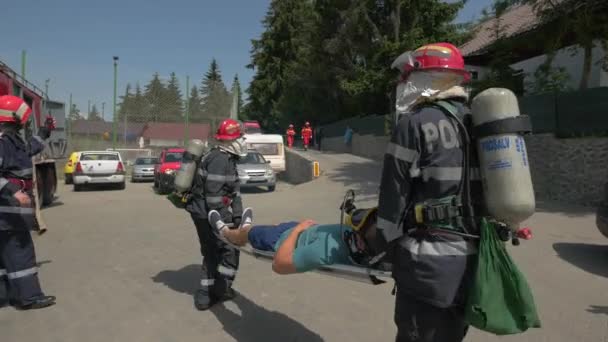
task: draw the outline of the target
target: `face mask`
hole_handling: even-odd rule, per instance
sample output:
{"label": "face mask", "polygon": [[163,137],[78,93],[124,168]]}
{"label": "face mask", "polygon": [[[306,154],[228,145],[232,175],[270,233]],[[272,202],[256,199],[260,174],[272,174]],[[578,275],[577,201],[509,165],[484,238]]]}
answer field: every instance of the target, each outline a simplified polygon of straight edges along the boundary
{"label": "face mask", "polygon": [[427,98],[437,95],[437,94],[461,83],[463,79],[460,75],[448,72],[414,72],[404,82],[400,82],[397,87],[396,98],[396,112],[397,116],[410,112],[415,105]]}
{"label": "face mask", "polygon": [[243,157],[247,155],[247,147],[245,141],[246,140],[242,137],[235,140],[228,142],[223,143],[218,145],[220,149],[224,150],[224,151],[234,155],[238,157]]}

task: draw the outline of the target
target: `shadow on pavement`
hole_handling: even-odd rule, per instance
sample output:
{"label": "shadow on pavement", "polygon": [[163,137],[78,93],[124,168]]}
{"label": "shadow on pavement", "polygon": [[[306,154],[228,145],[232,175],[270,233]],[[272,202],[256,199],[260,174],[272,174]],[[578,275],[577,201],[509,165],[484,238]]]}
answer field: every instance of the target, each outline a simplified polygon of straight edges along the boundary
{"label": "shadow on pavement", "polygon": [[608,260],[608,245],[596,245],[577,243],[555,243],[553,246],[554,250],[558,253],[559,257],[568,262],[590,273],[608,278],[608,263],[605,261]]}
{"label": "shadow on pavement", "polygon": [[357,162],[345,163],[325,174],[331,181],[343,184],[345,191],[348,189],[354,189],[357,195],[361,197],[362,200],[375,199],[379,193],[379,184],[381,176],[382,164],[381,162],[373,161],[368,161],[366,162]]}
{"label": "shadow on pavement", "polygon": [[177,292],[193,295],[198,287],[201,276],[201,265],[192,264],[184,267],[178,270],[167,270],[159,272],[156,276],[152,277],[152,280],[156,283],[161,283],[173,290]]}
{"label": "shadow on pavement", "polygon": [[[286,341],[324,341],[321,337],[298,322],[279,312],[270,311],[254,303],[239,292],[233,302],[240,310],[241,314],[234,313],[222,303],[218,304],[210,309],[210,310],[222,324],[225,331],[237,341],[241,342],[256,341],[275,341],[279,342]],[[178,270],[168,270],[162,271],[152,278],[153,282],[163,284],[176,292],[193,295],[198,287],[201,274],[200,265],[191,264]]]}
{"label": "shadow on pavement", "polygon": [[589,309],[587,309],[587,311],[592,313],[599,314],[603,314],[608,315],[608,306],[603,306],[591,305]]}
{"label": "shadow on pavement", "polygon": [[536,212],[553,213],[562,214],[571,217],[579,217],[589,215],[595,215],[596,209],[595,207],[587,206],[583,206],[544,200],[536,200]]}
{"label": "shadow on pavement", "polygon": [[269,341],[283,342],[284,341],[304,341],[309,342],[324,341],[321,337],[298,322],[283,314],[275,311],[270,311],[256,304],[240,293],[233,301],[242,313],[240,315],[232,311],[223,304],[219,304],[211,308],[210,310],[222,324],[225,331],[232,336],[235,340],[240,342]]}

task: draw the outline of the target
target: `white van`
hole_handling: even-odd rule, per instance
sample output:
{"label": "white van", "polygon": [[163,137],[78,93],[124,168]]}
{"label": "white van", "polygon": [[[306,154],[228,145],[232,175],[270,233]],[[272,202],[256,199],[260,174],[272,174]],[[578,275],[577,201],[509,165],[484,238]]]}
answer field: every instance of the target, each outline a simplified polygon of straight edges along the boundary
{"label": "white van", "polygon": [[245,134],[245,139],[248,149],[256,150],[263,155],[265,159],[269,161],[272,168],[275,172],[280,172],[285,171],[285,155],[283,137],[282,135],[270,134]]}

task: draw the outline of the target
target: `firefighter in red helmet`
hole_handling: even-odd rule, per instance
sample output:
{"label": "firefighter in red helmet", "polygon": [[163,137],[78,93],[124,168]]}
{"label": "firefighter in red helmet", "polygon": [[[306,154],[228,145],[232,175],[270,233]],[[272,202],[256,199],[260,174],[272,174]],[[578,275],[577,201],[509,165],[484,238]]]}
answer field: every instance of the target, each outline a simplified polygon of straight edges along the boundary
{"label": "firefighter in red helmet", "polygon": [[301,136],[303,141],[304,149],[307,150],[311,140],[312,139],[313,131],[311,127],[309,122],[306,122],[304,127],[302,128],[301,132]]}
{"label": "firefighter in red helmet", "polygon": [[[446,42],[426,45],[398,57],[392,65],[401,73],[396,95],[396,111],[399,116],[385,154],[379,195],[376,249],[388,251],[393,265],[392,274],[396,284],[395,322],[398,342],[459,342],[463,340],[468,328],[464,315],[468,286],[472,280],[477,243],[474,239],[463,237],[463,232],[476,233],[476,226],[468,219],[470,211],[483,212],[477,205],[483,202],[481,180],[463,178],[465,166],[474,171],[478,163],[474,155],[466,153],[467,131],[462,122],[469,122],[471,112],[467,106],[468,94],[462,86],[469,78],[461,52],[453,45]],[[466,205],[448,204],[437,212],[459,212],[462,216],[448,233],[434,229],[438,226],[416,219],[422,204],[455,196],[463,199],[462,191],[465,181],[470,190],[471,199]]]}
{"label": "firefighter in red helmet", "polygon": [[293,124],[290,124],[286,132],[287,137],[288,147],[291,148],[293,147],[294,140],[296,133],[295,129]]}
{"label": "firefighter in red helmet", "polygon": [[21,98],[14,96],[0,96],[0,254],[0,306],[10,304],[21,310],[35,309],[47,307],[55,303],[55,297],[46,295],[42,292],[37,273],[38,273],[34,246],[30,231],[38,229],[35,219],[35,210],[32,185],[33,171],[32,157],[44,150],[44,140],[49,138],[51,133],[55,126],[55,120],[50,117],[46,120],[45,125],[39,129],[38,134],[27,141],[21,137],[20,132],[29,122],[29,118],[32,112],[29,106]]}
{"label": "firefighter in red helmet", "polygon": [[226,119],[221,122],[215,135],[216,145],[200,162],[200,168],[194,180],[190,198],[185,209],[190,213],[196,228],[203,258],[202,269],[202,277],[199,288],[196,292],[194,298],[196,308],[200,310],[206,310],[216,303],[232,299],[235,295],[232,284],[235,279],[239,264],[239,250],[224,242],[221,238],[216,228],[211,226],[208,219],[209,212],[213,210],[219,212],[224,222],[231,222],[236,227],[240,226],[243,213],[243,209],[237,170],[237,160],[248,153],[244,140],[240,123],[232,119]]}

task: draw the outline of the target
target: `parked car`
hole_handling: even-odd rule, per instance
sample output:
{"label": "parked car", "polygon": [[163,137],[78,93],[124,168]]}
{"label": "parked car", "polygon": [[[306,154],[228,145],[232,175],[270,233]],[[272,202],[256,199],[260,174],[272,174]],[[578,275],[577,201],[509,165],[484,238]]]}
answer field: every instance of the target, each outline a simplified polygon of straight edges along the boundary
{"label": "parked car", "polygon": [[261,126],[260,125],[258,121],[252,120],[248,120],[243,122],[243,129],[246,135],[247,134],[262,134]]}
{"label": "parked car", "polygon": [[119,189],[125,189],[125,170],[120,153],[107,151],[82,151],[79,160],[76,164],[76,167],[73,176],[74,191],[79,191],[88,185],[97,185],[102,184],[115,186]]}
{"label": "parked car", "polygon": [[146,181],[154,181],[154,170],[155,166],[159,163],[159,157],[139,157],[135,159],[132,173],[131,178],[131,182]]}
{"label": "parked car", "polygon": [[185,149],[181,148],[172,148],[163,150],[159,158],[159,163],[155,166],[154,173],[154,186],[160,194],[164,194],[170,192],[174,186],[174,180],[176,171],[181,167],[181,161]]}
{"label": "parked car", "polygon": [[604,187],[603,199],[597,209],[596,216],[596,225],[600,232],[608,239],[608,183],[606,183]]}
{"label": "parked car", "polygon": [[260,153],[264,156],[265,160],[269,161],[272,168],[277,173],[285,171],[286,165],[283,136],[275,134],[245,134],[245,141],[249,150],[254,150]]}
{"label": "parked car", "polygon": [[262,186],[263,187],[268,187],[268,191],[274,191],[276,186],[276,176],[270,164],[270,161],[266,160],[262,154],[256,151],[249,151],[245,157],[240,158],[237,165],[237,169],[241,188],[256,187]]}
{"label": "parked car", "polygon": [[64,176],[65,184],[68,185],[73,183],[73,174],[80,157],[81,152],[72,152],[69,157],[64,167]]}

